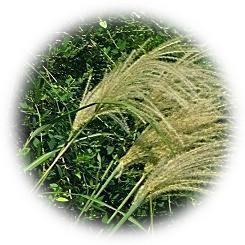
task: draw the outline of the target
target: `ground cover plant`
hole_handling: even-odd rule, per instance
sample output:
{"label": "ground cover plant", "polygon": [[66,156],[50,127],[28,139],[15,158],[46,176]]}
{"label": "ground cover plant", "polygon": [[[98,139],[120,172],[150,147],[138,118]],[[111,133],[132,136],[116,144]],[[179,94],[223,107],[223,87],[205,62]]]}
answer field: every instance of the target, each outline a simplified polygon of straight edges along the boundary
{"label": "ground cover plant", "polygon": [[64,33],[37,57],[37,62],[31,64],[25,79],[25,87],[19,106],[19,120],[20,124],[19,151],[24,160],[24,172],[32,178],[35,191],[52,205],[68,212],[75,221],[80,222],[85,220],[88,226],[99,223],[103,223],[102,229],[113,233],[122,227],[135,231],[141,230],[152,231],[155,223],[173,216],[179,209],[196,203],[201,193],[206,193],[214,182],[225,157],[229,131],[229,108],[226,97],[226,91],[222,83],[219,72],[208,56],[206,50],[191,38],[180,32],[163,24],[156,19],[146,19],[140,15],[134,13],[126,16],[116,16],[97,18],[79,26],[69,33]]}

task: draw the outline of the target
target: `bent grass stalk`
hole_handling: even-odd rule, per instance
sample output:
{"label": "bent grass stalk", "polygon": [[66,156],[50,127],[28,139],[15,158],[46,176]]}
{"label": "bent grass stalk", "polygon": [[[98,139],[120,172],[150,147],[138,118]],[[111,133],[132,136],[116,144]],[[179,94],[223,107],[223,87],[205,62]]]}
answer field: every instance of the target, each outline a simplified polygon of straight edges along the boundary
{"label": "bent grass stalk", "polygon": [[[76,132],[71,131],[71,132],[68,138],[68,143],[63,147],[61,149],[56,157],[49,167],[42,176],[39,180],[34,187],[32,191],[36,191],[39,190],[43,183],[54,166],[60,158],[67,150],[73,142],[74,142],[84,129],[85,125],[86,127],[86,122],[83,126],[84,127],[80,127],[80,129]],[[93,103],[86,105],[80,108],[79,109],[80,112],[82,110],[88,108],[97,104],[98,103]]]}
{"label": "bent grass stalk", "polygon": [[[95,191],[91,194],[96,198],[97,198],[115,176],[121,173],[122,169],[122,165],[120,164],[117,165],[117,166],[111,174],[107,179],[105,183],[102,186],[95,196],[94,195]],[[152,125],[152,126],[157,133],[159,133],[160,138],[167,144],[171,151],[172,151],[172,149],[169,142],[167,142],[166,137],[166,136],[160,132],[156,124],[153,122],[149,120],[150,125]],[[92,201],[88,200],[84,207],[83,208],[77,219],[78,220],[79,220],[83,213],[87,211],[91,206],[92,205]],[[128,109],[134,114],[135,113],[133,109],[131,108]],[[122,105],[125,106],[124,102]],[[124,165],[123,167],[125,167]],[[145,179],[145,176],[144,177]],[[143,179],[142,180],[143,182]]]}
{"label": "bent grass stalk", "polygon": [[[99,104],[95,102],[93,103],[91,103],[74,110],[68,112],[63,114],[48,122],[48,124],[46,124],[37,128],[37,129],[30,133],[30,135],[27,139],[22,149],[23,152],[27,147],[29,144],[33,139],[35,137],[41,133],[45,130],[47,130],[51,127],[61,119],[65,117],[70,115],[71,114],[75,113],[87,108]],[[70,139],[69,137],[68,141]]]}
{"label": "bent grass stalk", "polygon": [[146,175],[147,174],[143,174],[139,181],[136,184],[126,197],[118,207],[112,215],[107,222],[108,225],[113,219],[119,211],[125,204],[128,200],[134,193],[138,188],[144,179],[145,179]]}
{"label": "bent grass stalk", "polygon": [[[46,171],[45,172],[36,184],[33,189],[33,191],[35,191],[39,190],[39,189],[47,177],[49,173],[57,162],[61,157],[67,150],[73,142],[74,142],[84,129],[84,128],[92,119],[95,115],[92,115],[90,119],[91,120],[86,121],[84,125],[79,127],[81,128],[77,131],[71,131],[70,135],[68,139],[68,143],[62,148],[61,149],[57,156]],[[115,105],[123,107],[127,107],[127,104],[119,102],[107,101],[103,102],[94,102],[84,106],[74,111],[81,111],[84,109],[86,109],[95,105],[102,104],[106,104]],[[127,109],[130,110],[133,112],[133,110],[131,107]],[[28,140],[28,144],[29,142],[31,140]],[[64,116],[63,114],[62,117]]]}
{"label": "bent grass stalk", "polygon": [[[120,166],[118,164],[117,166],[113,171],[109,177],[107,178],[105,182],[101,187],[98,192],[94,195],[93,199],[96,199],[107,186],[113,178],[113,177],[117,175],[120,170]],[[77,218],[78,221],[83,214],[85,212],[90,208],[93,202],[93,200],[88,200],[86,204],[85,205]]]}
{"label": "bent grass stalk", "polygon": [[134,202],[131,206],[128,211],[118,223],[113,227],[111,232],[110,235],[111,235],[118,231],[121,226],[129,219],[134,212],[142,203],[147,195],[145,195],[147,194],[143,195],[136,201],[138,202]]}
{"label": "bent grass stalk", "polygon": [[[145,117],[148,122],[154,129],[159,135],[164,142],[169,146],[170,150],[172,150],[172,149],[169,142],[167,141],[169,140],[166,136],[166,135],[161,132],[158,128],[158,124],[156,124],[154,120],[152,120],[146,115],[133,106],[124,102],[106,102],[104,103],[108,103],[121,106],[122,108],[126,108],[129,111],[136,116]],[[91,194],[95,197],[96,199],[107,186],[113,178],[114,177],[122,171],[122,167],[121,164],[118,164],[114,171],[111,174],[107,179],[95,196],[94,195],[95,191]],[[77,220],[79,220],[83,213],[87,211],[91,206],[92,205],[92,201],[88,200],[78,217]]]}
{"label": "bent grass stalk", "polygon": [[[113,207],[104,202],[91,197],[92,196],[89,196],[77,193],[69,193],[70,195],[74,196],[78,196],[84,198],[88,200],[92,200],[94,202],[110,209],[115,211],[117,209]],[[129,221],[134,224],[142,230],[146,232],[145,228],[134,218],[133,217],[129,217]],[[62,194],[66,195],[67,193],[65,192],[43,192],[42,195],[57,194]],[[121,211],[118,211],[118,213],[119,213],[123,216],[125,216],[125,213]]]}
{"label": "bent grass stalk", "polygon": [[[27,166],[24,169],[25,172],[33,170],[33,169],[42,164],[45,162],[61,149],[66,144],[62,144],[62,145],[57,146],[57,149],[50,152],[45,153],[41,156],[39,157]],[[73,143],[76,143],[82,141],[86,139],[92,138],[100,136],[111,136],[114,134],[104,133],[94,133],[96,134],[89,135],[85,137],[80,138],[74,141]]]}
{"label": "bent grass stalk", "polygon": [[[83,208],[83,209],[77,218],[77,222],[78,222],[81,216],[85,211],[86,209],[87,211],[87,207],[90,203],[92,199],[88,199]],[[114,162],[115,161],[111,161],[111,163],[109,165],[101,178],[101,181],[103,181],[105,177],[106,177]],[[98,183],[96,187],[90,196],[91,198],[95,198],[94,197],[100,186],[100,183]]]}
{"label": "bent grass stalk", "polygon": [[81,128],[73,137],[72,133],[69,138],[70,139],[66,145],[62,148],[54,160],[49,167],[42,176],[36,184],[33,189],[33,191],[37,191],[40,188],[47,177],[49,173],[54,166],[60,158],[67,150],[70,146],[81,133],[83,130],[83,128]]}

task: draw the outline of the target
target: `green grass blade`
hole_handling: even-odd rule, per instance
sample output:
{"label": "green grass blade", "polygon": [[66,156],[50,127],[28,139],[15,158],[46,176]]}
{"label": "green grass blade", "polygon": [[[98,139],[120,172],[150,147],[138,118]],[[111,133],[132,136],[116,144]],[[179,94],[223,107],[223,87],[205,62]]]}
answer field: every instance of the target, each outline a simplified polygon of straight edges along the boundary
{"label": "green grass blade", "polygon": [[154,219],[153,208],[152,198],[150,195],[149,199],[150,213],[150,230],[152,234],[153,232],[154,223]]}
{"label": "green grass blade", "polygon": [[[69,193],[69,195],[78,196],[80,196],[88,200],[94,202],[92,203],[97,203],[103,206],[115,211],[117,209],[113,207],[104,202],[86,195],[74,193]],[[134,218],[133,217],[129,217],[128,220],[132,223],[134,224],[139,228],[144,231],[146,231],[144,227]],[[68,194],[64,192],[45,192],[41,194],[44,194],[42,195],[55,194]],[[121,211],[118,211],[118,213],[119,213],[123,216],[125,216],[125,213]]]}
{"label": "green grass blade", "polygon": [[142,195],[141,198],[138,199],[137,202],[133,203],[128,211],[123,217],[115,226],[112,230],[110,234],[111,235],[113,234],[120,229],[121,226],[128,220],[129,220],[129,219],[135,210],[140,206],[143,201],[145,197],[145,195]]}
{"label": "green grass blade", "polygon": [[[101,180],[102,182],[108,173],[113,164],[113,161],[111,161],[111,163],[109,165],[101,178]],[[83,213],[87,210],[88,205],[90,204],[91,200],[88,200],[85,204],[85,206],[84,206],[82,211],[81,212],[78,217],[78,221],[79,219]],[[100,183],[98,183],[98,184],[90,196],[92,199],[96,194],[96,193],[98,190],[100,186]]]}
{"label": "green grass blade", "polygon": [[[94,196],[95,199],[98,198],[98,197],[101,193],[106,187],[112,179],[120,170],[119,166],[118,165],[107,179],[98,192]],[[93,202],[93,201],[88,200],[78,217],[77,220],[79,220],[83,213],[87,211],[91,206]]]}
{"label": "green grass blade", "polygon": [[49,158],[53,157],[55,153],[59,151],[59,149],[56,149],[56,150],[46,153],[41,156],[35,160],[30,164],[26,167],[24,169],[25,173],[26,171],[30,171],[32,170],[38,166],[46,162]]}
{"label": "green grass blade", "polygon": [[45,130],[49,129],[52,125],[51,124],[47,124],[42,126],[41,126],[37,128],[37,129],[32,132],[31,132],[29,137],[24,145],[23,149],[27,147],[31,140],[37,136],[38,135]]}
{"label": "green grass blade", "polygon": [[111,216],[107,222],[108,225],[113,219],[119,211],[125,204],[128,200],[134,193],[145,178],[146,176],[144,173],[143,175],[133,188],[130,192],[126,197],[115,211],[112,216]]}
{"label": "green grass blade", "polygon": [[49,173],[56,163],[60,158],[67,150],[70,146],[80,134],[82,132],[83,128],[81,128],[73,137],[71,134],[70,138],[71,138],[67,144],[61,149],[60,150],[57,156],[46,171],[45,172],[36,184],[33,189],[34,190],[38,190],[41,186],[47,177]]}
{"label": "green grass blade", "polygon": [[[99,200],[95,198],[91,198],[91,197],[84,195],[80,195],[83,196],[85,198],[86,198],[92,202],[90,203],[97,203],[106,207],[113,210],[115,210],[117,209],[107,204],[106,203]],[[132,217],[130,217],[127,219],[141,229],[145,231],[144,227],[135,219]],[[117,212],[124,216],[127,215],[124,212],[120,211]]]}

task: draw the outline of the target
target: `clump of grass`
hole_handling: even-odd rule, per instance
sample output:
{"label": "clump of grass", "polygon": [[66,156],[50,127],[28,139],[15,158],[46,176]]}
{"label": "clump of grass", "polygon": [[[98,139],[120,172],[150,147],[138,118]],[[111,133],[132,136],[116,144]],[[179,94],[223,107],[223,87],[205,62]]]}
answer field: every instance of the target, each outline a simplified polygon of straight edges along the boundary
{"label": "clump of grass", "polygon": [[[22,153],[32,159],[24,170],[37,174],[40,178],[33,189],[37,190],[47,182],[49,199],[55,203],[62,203],[62,207],[76,209],[76,221],[85,216],[89,220],[98,219],[107,224],[115,232],[129,219],[137,226],[142,227],[133,217],[138,212],[145,217],[150,217],[150,229],[153,230],[153,212],[158,213],[160,207],[157,198],[172,195],[183,198],[190,196],[195,192],[206,192],[207,188],[213,181],[224,158],[229,126],[229,117],[227,110],[226,90],[221,86],[220,76],[207,55],[206,50],[189,40],[182,34],[164,27],[160,30],[154,25],[155,21],[146,24],[139,21],[135,16],[120,18],[121,24],[110,25],[110,18],[106,21],[99,19],[94,30],[94,24],[85,28],[76,36],[71,35],[51,50],[39,67],[33,67],[35,74],[31,77],[34,87],[29,90],[22,105],[27,128],[33,115],[37,116],[31,128],[34,128],[23,145]],[[76,74],[83,74],[82,78],[74,78],[70,75],[63,80],[55,64],[61,57],[68,64],[75,56],[74,67],[79,59],[84,58],[86,70],[78,70]],[[129,35],[126,44],[122,36],[123,30],[131,33],[138,42],[131,43]],[[86,55],[91,47],[95,50],[95,62]],[[58,109],[58,115],[45,108],[51,105]],[[143,38],[134,34],[135,30],[143,33]],[[150,212],[146,211],[146,199],[150,204]],[[106,37],[107,46],[101,47]],[[28,103],[34,104],[35,111]],[[103,56],[102,62],[96,58]],[[45,93],[40,95],[38,89]]]}
{"label": "clump of grass", "polygon": [[[135,144],[121,160],[119,164],[123,164],[123,168],[133,162],[141,161],[145,163],[145,167],[143,177],[147,176],[145,183],[139,188],[128,214],[131,215],[138,206],[146,199],[150,197],[152,198],[162,194],[174,193],[188,196],[190,192],[200,192],[205,193],[208,186],[212,183],[213,177],[218,175],[218,171],[225,158],[225,147],[227,143],[226,137],[228,127],[227,123],[220,122],[220,119],[224,119],[224,115],[217,110],[217,105],[214,107],[206,102],[193,105],[188,109],[183,109],[178,112],[174,112],[170,121],[183,141],[183,145],[178,148],[178,153],[172,154],[168,151],[158,135],[151,129],[147,129],[138,139]],[[126,215],[118,224],[113,231],[116,231],[126,220]]]}

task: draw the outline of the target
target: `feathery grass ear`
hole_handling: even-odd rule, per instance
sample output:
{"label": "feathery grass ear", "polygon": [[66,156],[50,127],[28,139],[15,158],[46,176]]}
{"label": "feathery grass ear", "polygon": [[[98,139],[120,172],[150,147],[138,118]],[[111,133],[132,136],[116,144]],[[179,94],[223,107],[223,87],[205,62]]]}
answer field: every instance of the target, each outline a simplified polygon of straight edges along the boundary
{"label": "feathery grass ear", "polygon": [[[218,104],[212,103],[212,100],[202,100],[196,104],[192,104],[187,108],[182,108],[174,112],[167,119],[177,133],[178,137],[182,140],[182,145],[179,145],[179,139],[172,137],[172,144],[176,145],[176,151],[174,155],[169,146],[170,145],[163,141],[161,136],[151,124],[139,137],[126,155],[122,157],[116,169],[112,174],[109,179],[101,188],[96,197],[102,192],[112,178],[117,175],[117,173],[120,169],[119,175],[123,169],[124,169],[131,164],[138,162],[145,163],[145,168],[144,170],[146,175],[154,172],[158,165],[159,161],[163,162],[178,156],[198,147],[213,143],[216,144],[221,139],[226,138],[227,122],[220,123],[219,120],[225,118],[225,115],[219,109]],[[185,184],[196,184],[205,183],[206,180],[199,180],[191,180],[185,182]],[[163,130],[166,125],[165,121],[160,121],[158,124],[159,128]],[[84,208],[84,212],[93,204],[91,203]],[[186,190],[192,188],[194,191],[194,186],[190,187],[185,187]],[[184,182],[183,180],[179,185],[180,188]],[[125,204],[121,203],[120,208]],[[155,171],[161,175],[161,172]]]}
{"label": "feathery grass ear", "polygon": [[[167,118],[164,112],[165,108],[170,109],[169,113],[172,114],[182,108],[188,109],[198,100],[216,95],[212,91],[212,87],[217,83],[217,79],[210,68],[197,63],[198,57],[204,57],[203,52],[187,42],[181,37],[166,42],[150,52],[139,57],[133,52],[127,60],[112,71],[106,76],[82,103],[91,103],[95,101],[102,102],[108,100],[116,102],[114,108],[108,107],[104,104],[96,111],[92,108],[77,113],[73,126],[74,129],[79,128],[82,124],[88,120],[90,116],[97,113],[97,115],[109,113],[114,110],[124,110],[134,115],[144,122],[148,122],[151,126],[151,130],[147,129],[125,157],[122,158],[118,167],[108,179],[110,180],[129,163],[141,160],[148,162],[146,168],[148,172],[157,160],[165,155],[168,157],[175,152],[180,152],[180,149],[184,143],[182,138],[183,134],[175,123],[176,118]],[[105,188],[109,181],[106,181],[96,195],[98,195]],[[172,63],[169,63],[168,55],[172,55]],[[83,209],[83,213],[90,207],[91,203]]]}
{"label": "feathery grass ear", "polygon": [[132,214],[142,203],[148,196],[154,197],[161,194],[172,193],[180,193],[184,194],[190,192],[199,192],[203,193],[207,192],[207,186],[212,183],[212,178],[217,175],[217,170],[225,155],[225,146],[228,141],[222,140],[210,143],[209,143],[178,155],[168,160],[164,159],[159,161],[150,174],[144,184],[140,187],[130,208],[126,215],[119,221],[117,225],[113,228],[112,233],[116,232]]}
{"label": "feathery grass ear", "polygon": [[[163,101],[170,104],[175,109],[176,103],[183,107],[187,105],[189,99],[193,97],[197,96],[197,89],[206,81],[210,80],[212,76],[212,71],[207,69],[201,64],[195,64],[196,60],[192,57],[198,57],[199,52],[203,54],[202,50],[197,49],[191,44],[185,41],[184,37],[179,37],[171,40],[164,43],[150,52],[139,56],[138,51],[133,51],[127,60],[123,63],[117,65],[110,73],[106,75],[100,83],[82,99],[81,106],[92,103],[97,103],[101,106],[87,108],[77,113],[73,125],[73,130],[77,130],[93,117],[111,110],[114,105],[105,103],[109,101],[114,102],[117,108],[123,110],[127,109],[131,114],[132,110],[140,119],[147,121],[145,117],[149,117],[153,120],[157,120],[162,117],[155,100],[161,99]],[[176,56],[176,60],[171,63],[163,57],[169,57],[170,54]],[[191,53],[191,58],[183,59],[186,55],[189,57]],[[123,102],[122,107],[118,106],[120,102]],[[208,70],[210,74],[204,74]]]}
{"label": "feathery grass ear", "polygon": [[[148,53],[141,55],[142,56],[137,55],[137,51],[133,51],[127,60],[123,63],[118,65],[108,74],[104,78],[93,90],[84,97],[81,103],[84,105],[95,102],[102,103],[105,101],[109,101],[129,103],[131,106],[135,106],[136,99],[137,101],[136,109],[147,107],[150,111],[156,109],[149,104],[150,101],[154,103],[152,99],[156,90],[160,88],[164,91],[164,85],[166,81],[163,75],[166,72],[177,76],[175,71],[170,67],[168,66],[168,62],[161,60],[164,55],[171,54],[182,54],[193,52],[193,46],[185,42],[183,37],[179,37],[165,43]],[[99,114],[101,110],[107,110],[106,106],[100,106],[102,107],[92,108],[78,112],[73,124],[73,129],[76,130],[80,128],[86,121],[90,119],[92,115]],[[186,78],[186,83],[191,88],[191,82]],[[173,98],[173,94],[167,95]],[[194,52],[199,52],[196,48]],[[180,100],[177,95],[176,100]],[[153,112],[152,117],[156,116]],[[182,77],[179,74],[178,77]],[[111,109],[111,105],[110,107],[107,109]]]}
{"label": "feathery grass ear", "polygon": [[[228,123],[227,116],[223,110],[223,106],[225,105],[225,101],[219,100],[215,101],[211,93],[207,99],[199,99],[198,101],[190,102],[188,108],[181,108],[172,112],[167,118],[168,121],[176,131],[183,143],[179,148],[175,155],[171,154],[167,146],[163,144],[155,130],[150,127],[147,128],[136,141],[127,154],[120,160],[119,165],[122,169],[135,162],[140,162],[145,163],[145,174],[148,174],[148,178],[138,191],[132,204],[126,216],[124,216],[114,228],[113,231],[114,233],[140,205],[148,196],[152,197],[167,193],[182,192],[200,192],[205,193],[208,185],[212,183],[212,178],[217,175],[217,170],[220,165],[220,161],[224,160],[225,154],[225,147],[228,140],[224,139],[228,136]],[[159,125],[166,126],[160,120]]]}
{"label": "feathery grass ear", "polygon": [[[190,103],[188,108],[183,108],[175,111],[165,119],[169,122],[169,124],[175,129],[176,135],[179,139],[171,136],[172,144],[175,144],[178,150],[177,154],[187,150],[209,142],[214,141],[218,138],[226,137],[228,127],[227,123],[220,123],[219,120],[225,120],[226,116],[223,112],[218,110],[219,104],[213,102],[206,99],[196,104]],[[124,168],[132,163],[137,162],[147,163],[148,167],[162,157],[168,158],[171,154],[171,152],[167,145],[163,143],[155,129],[149,126],[139,137],[134,144],[129,150],[127,154],[121,158],[119,165]],[[158,123],[164,131],[165,123],[161,121]],[[181,145],[179,144],[180,140],[183,141]]]}

